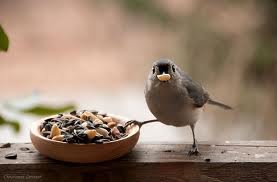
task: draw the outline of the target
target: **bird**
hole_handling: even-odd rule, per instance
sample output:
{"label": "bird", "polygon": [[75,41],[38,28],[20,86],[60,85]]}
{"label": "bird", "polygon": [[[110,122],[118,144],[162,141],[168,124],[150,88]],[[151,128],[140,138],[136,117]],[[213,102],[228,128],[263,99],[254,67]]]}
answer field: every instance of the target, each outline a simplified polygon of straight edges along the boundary
{"label": "bird", "polygon": [[195,126],[200,116],[204,106],[208,104],[214,105],[227,110],[231,110],[232,107],[212,99],[207,90],[197,82],[195,81],[186,73],[171,60],[169,59],[159,59],[153,63],[152,68],[147,78],[144,92],[147,105],[152,114],[156,117],[156,119],[140,122],[133,120],[127,122],[125,126],[132,124],[136,124],[141,126],[147,123],[154,122],[158,121],[164,124],[173,126],[177,127],[190,126],[192,133],[193,141],[192,146],[188,153],[190,155],[198,155],[199,151],[195,135]]}

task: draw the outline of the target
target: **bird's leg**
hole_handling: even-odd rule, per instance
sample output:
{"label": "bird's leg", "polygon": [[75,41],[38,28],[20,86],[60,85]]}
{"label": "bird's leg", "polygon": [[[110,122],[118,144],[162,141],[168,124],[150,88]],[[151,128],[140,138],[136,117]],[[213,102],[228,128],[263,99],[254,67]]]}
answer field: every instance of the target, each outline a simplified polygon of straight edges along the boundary
{"label": "bird's leg", "polygon": [[131,125],[134,124],[135,125],[139,125],[137,126],[141,127],[141,122],[140,122],[136,120],[130,120],[126,122],[124,126],[124,128],[126,128]]}
{"label": "bird's leg", "polygon": [[126,128],[131,125],[134,124],[134,125],[138,125],[139,127],[139,128],[143,125],[149,123],[159,121],[156,119],[152,119],[154,120],[149,120],[141,122],[140,122],[136,120],[131,120],[125,123],[124,129],[125,128]]}
{"label": "bird's leg", "polygon": [[192,132],[193,138],[193,142],[192,147],[189,152],[188,154],[191,155],[198,155],[199,153],[199,152],[196,139],[195,138],[195,131],[194,133],[195,124],[191,124],[193,125],[190,125]]}

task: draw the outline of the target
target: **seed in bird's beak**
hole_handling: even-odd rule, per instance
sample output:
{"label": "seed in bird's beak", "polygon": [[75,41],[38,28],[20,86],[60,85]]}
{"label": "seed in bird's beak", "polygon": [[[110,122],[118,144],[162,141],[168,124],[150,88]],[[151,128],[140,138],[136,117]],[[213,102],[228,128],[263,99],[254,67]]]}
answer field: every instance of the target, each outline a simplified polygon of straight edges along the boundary
{"label": "seed in bird's beak", "polygon": [[156,76],[158,77],[157,78],[161,81],[167,81],[171,79],[171,78],[170,74],[166,74],[164,73]]}

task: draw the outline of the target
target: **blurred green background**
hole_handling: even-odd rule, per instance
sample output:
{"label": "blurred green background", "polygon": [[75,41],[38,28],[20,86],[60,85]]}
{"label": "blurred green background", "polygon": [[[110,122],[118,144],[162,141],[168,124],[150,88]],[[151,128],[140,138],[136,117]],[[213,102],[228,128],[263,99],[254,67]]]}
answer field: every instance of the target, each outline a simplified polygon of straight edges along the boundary
{"label": "blurred green background", "polygon": [[[50,0],[43,3],[32,0],[0,0],[0,23],[11,41],[8,52],[0,52],[0,81],[1,85],[0,98],[1,104],[0,109],[1,113],[0,124],[3,118],[9,121],[17,120],[22,129],[16,134],[11,129],[12,124],[0,125],[0,130],[5,137],[0,138],[0,142],[13,141],[29,141],[28,130],[30,123],[41,116],[33,112],[22,112],[41,105],[46,108],[45,114],[56,113],[55,109],[82,108],[94,108],[126,116],[138,120],[149,119],[153,117],[147,108],[143,95],[144,83],[153,61],[160,58],[169,58],[173,60],[196,80],[200,82],[210,93],[216,99],[235,107],[235,111],[227,112],[210,106],[205,108],[205,112],[197,125],[196,129],[199,140],[244,140],[277,139],[277,123],[276,119],[277,95],[277,50],[277,26],[275,22],[277,18],[277,2],[272,0],[262,1],[254,0],[236,1],[214,0],[164,0],[76,1],[58,1]],[[173,128],[157,123],[146,126],[142,133],[141,141],[170,141],[181,142],[185,140],[191,140],[191,132],[185,128]]]}

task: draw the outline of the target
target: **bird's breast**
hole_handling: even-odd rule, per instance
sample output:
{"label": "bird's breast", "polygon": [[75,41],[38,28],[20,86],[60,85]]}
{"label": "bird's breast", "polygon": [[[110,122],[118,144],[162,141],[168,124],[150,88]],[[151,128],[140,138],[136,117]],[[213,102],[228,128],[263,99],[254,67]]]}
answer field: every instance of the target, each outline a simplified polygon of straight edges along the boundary
{"label": "bird's breast", "polygon": [[145,96],[147,104],[150,110],[155,117],[164,124],[176,126],[185,126],[197,120],[197,118],[194,118],[196,113],[192,107],[192,105],[187,98],[186,92],[181,89],[167,83],[162,82],[155,85],[154,84],[146,86]]}

